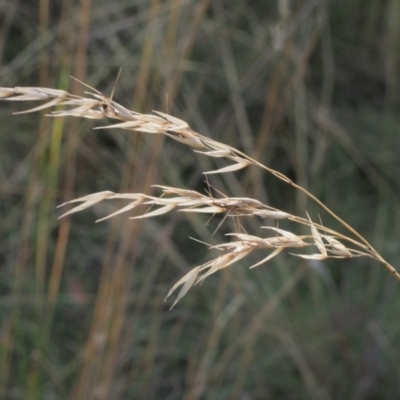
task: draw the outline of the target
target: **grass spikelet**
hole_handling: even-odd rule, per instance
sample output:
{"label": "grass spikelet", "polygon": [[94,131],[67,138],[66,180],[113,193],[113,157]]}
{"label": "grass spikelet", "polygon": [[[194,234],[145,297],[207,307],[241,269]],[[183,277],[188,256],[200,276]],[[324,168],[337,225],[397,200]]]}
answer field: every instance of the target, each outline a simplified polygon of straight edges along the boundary
{"label": "grass spikelet", "polygon": [[171,309],[175,306],[180,299],[184,297],[189,290],[194,284],[197,278],[200,268],[201,267],[196,267],[191,270],[174,285],[169,292],[166,297],[165,300],[166,301],[168,297],[172,295],[175,290],[180,286],[183,285],[176,299],[170,308]]}

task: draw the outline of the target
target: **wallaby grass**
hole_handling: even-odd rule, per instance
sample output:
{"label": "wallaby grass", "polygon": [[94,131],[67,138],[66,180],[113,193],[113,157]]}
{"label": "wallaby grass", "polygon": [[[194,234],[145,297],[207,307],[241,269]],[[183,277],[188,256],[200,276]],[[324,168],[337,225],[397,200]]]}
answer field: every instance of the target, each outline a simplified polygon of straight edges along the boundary
{"label": "wallaby grass", "polygon": [[[227,220],[213,238],[209,236],[221,220],[216,217],[206,228],[206,218],[193,214],[177,213],[143,221],[130,221],[123,215],[95,225],[93,221],[117,210],[102,203],[76,217],[58,220],[57,205],[88,193],[103,191],[155,194],[148,191],[153,183],[205,192],[202,171],[225,167],[226,163],[191,154],[185,146],[132,132],[90,131],[94,124],[66,118],[64,123],[37,115],[9,117],[21,107],[3,103],[0,113],[2,118],[0,167],[2,200],[1,287],[1,391],[4,398],[55,398],[87,399],[128,398],[309,398],[392,398],[398,396],[398,283],[374,261],[366,258],[304,262],[281,253],[266,265],[249,271],[245,268],[260,258],[225,269],[191,292],[171,312],[163,300],[171,285],[191,268],[209,260],[208,250],[197,242],[187,242],[188,235],[213,244],[227,240],[221,235],[234,229]],[[285,8],[285,2],[228,5],[224,2],[153,2],[84,2],[48,9],[45,1],[31,3],[5,8],[2,51],[1,86],[37,86],[57,88],[81,95],[84,88],[67,77],[72,75],[110,96],[120,66],[123,70],[113,98],[130,109],[146,113],[153,109],[177,116],[203,135],[238,148],[304,186],[364,235],[389,262],[398,258],[398,187],[397,127],[395,89],[399,54],[396,50],[396,19],[387,17],[397,15],[395,0],[375,12],[378,2],[336,2],[326,9],[324,4],[308,1]],[[253,168],[209,178],[210,184],[230,196],[251,197],[305,218],[305,209],[314,217],[319,211],[303,197]],[[323,224],[338,231],[338,224],[324,216]]]}

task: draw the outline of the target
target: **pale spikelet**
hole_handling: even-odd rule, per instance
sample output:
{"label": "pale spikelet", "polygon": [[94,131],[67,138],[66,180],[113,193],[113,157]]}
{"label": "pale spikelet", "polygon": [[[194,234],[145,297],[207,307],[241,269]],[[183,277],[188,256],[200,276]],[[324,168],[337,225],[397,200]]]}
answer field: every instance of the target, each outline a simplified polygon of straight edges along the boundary
{"label": "pale spikelet", "polygon": [[62,90],[58,90],[42,88],[15,88],[14,93],[15,97],[8,97],[4,100],[13,101],[27,101],[36,100],[53,99],[48,102],[40,106],[27,110],[14,113],[15,114],[22,114],[34,112],[57,105],[63,102],[67,97],[68,93]]}
{"label": "pale spikelet", "polygon": [[309,255],[297,254],[292,254],[305,259],[323,260],[329,257],[324,243],[322,237],[309,216],[307,212],[307,216],[309,220],[311,231],[312,237],[316,246],[320,252],[320,253],[313,254]]}
{"label": "pale spikelet", "polygon": [[48,116],[57,117],[68,117],[66,116],[81,117],[91,119],[104,119],[105,117],[103,112],[98,110],[93,110],[94,107],[101,107],[101,102],[91,99],[74,99],[72,100],[64,101],[59,104],[69,106],[73,105],[77,105],[78,107],[72,109],[66,110],[55,111]]}
{"label": "pale spikelet", "polygon": [[178,131],[173,134],[169,133],[172,132],[169,130],[163,133],[165,134],[165,135],[183,144],[196,148],[203,148],[205,147],[200,138],[199,138],[195,135],[189,131]]}
{"label": "pale spikelet", "polygon": [[[52,98],[66,99],[69,95],[66,91],[62,90],[45,88],[35,87],[15,87],[13,90],[14,97],[7,96],[5,100],[18,101],[23,101],[42,100]],[[9,87],[4,89],[9,92],[10,91]]]}
{"label": "pale spikelet", "polygon": [[113,217],[122,213],[124,213],[128,211],[130,211],[137,207],[137,206],[142,204],[145,198],[146,197],[140,197],[135,201],[131,203],[119,210],[107,216],[97,220],[94,222],[100,222]]}
{"label": "pale spikelet", "polygon": [[231,160],[235,162],[234,164],[216,170],[204,172],[203,173],[207,175],[211,174],[224,173],[236,171],[244,168],[254,163],[249,159],[244,158],[238,155],[236,151],[228,146],[222,144],[208,139],[204,138],[203,142],[211,151],[196,151],[198,153],[212,157],[222,158],[226,158]]}
{"label": "pale spikelet", "polygon": [[176,128],[174,129],[169,129],[172,130],[179,130],[190,129],[188,124],[184,121],[177,118],[161,112],[152,110],[154,111],[153,112],[161,116],[165,119],[172,124],[176,126]]}
{"label": "pale spikelet", "polygon": [[292,255],[305,259],[322,260],[324,260],[329,257],[326,255],[316,253],[314,254],[308,255],[304,254],[290,253]]}
{"label": "pale spikelet", "polygon": [[227,243],[225,244],[215,246],[216,248],[220,248],[222,246],[231,246],[235,244],[233,243],[239,243],[243,244],[248,245],[255,249],[258,248],[268,248],[275,247],[267,242],[269,238],[264,239],[257,236],[247,234],[239,233],[229,233],[225,235],[228,236],[234,236],[240,239],[240,242]]}
{"label": "pale spikelet", "polygon": [[[293,255],[306,259],[323,260],[327,258],[345,258],[359,256],[360,254],[354,254],[344,245],[334,238],[328,235],[324,235],[320,234],[318,229],[312,221],[307,213],[310,225],[313,240],[320,253],[317,253],[309,255],[302,254],[298,254],[290,253]],[[329,248],[328,250],[324,242],[324,238],[329,244]],[[333,256],[328,254],[328,252],[335,255]]]}
{"label": "pale spikelet", "polygon": [[352,257],[353,255],[349,249],[343,244],[334,238],[328,235],[322,235],[325,240],[329,243],[330,247],[329,251],[333,254],[344,257]]}
{"label": "pale spikelet", "polygon": [[145,214],[133,217],[130,217],[130,219],[140,219],[152,217],[162,215],[167,213],[173,210],[177,205],[174,203],[172,203],[159,208],[159,209],[149,212]]}
{"label": "pale spikelet", "polygon": [[0,97],[1,99],[5,99],[14,95],[15,91],[15,89],[13,88],[0,88]]}
{"label": "pale spikelet", "polygon": [[273,230],[279,233],[281,235],[272,238],[268,238],[268,242],[274,247],[304,247],[309,245],[303,241],[300,237],[288,231],[274,227],[270,227],[262,226],[262,228],[267,229]]}
{"label": "pale spikelet", "polygon": [[257,263],[249,267],[249,269],[252,269],[261,265],[267,262],[279,254],[284,250],[284,247],[278,247],[268,256]]}
{"label": "pale spikelet", "polygon": [[179,211],[183,212],[202,213],[215,214],[222,213],[226,212],[226,209],[221,207],[215,206],[209,206],[211,207],[193,208],[187,208],[179,210]]}
{"label": "pale spikelet", "polygon": [[320,252],[323,256],[327,257],[327,251],[322,238],[318,230],[315,226],[307,212],[307,216],[310,222],[310,225],[312,236],[316,245]]}
{"label": "pale spikelet", "polygon": [[136,113],[127,109],[118,103],[110,99],[106,96],[101,94],[85,92],[99,100],[104,116],[112,119],[116,119],[120,120],[125,121],[133,120],[135,116],[140,115],[139,113]]}
{"label": "pale spikelet", "polygon": [[162,189],[164,194],[176,194],[183,197],[185,197],[183,196],[197,198],[202,198],[206,197],[198,192],[191,190],[178,188],[162,185],[152,185],[152,187],[156,187]]}
{"label": "pale spikelet", "polygon": [[251,162],[245,159],[238,157],[226,157],[232,159],[237,162],[236,163],[219,169],[205,172],[202,172],[206,175],[222,173],[233,172],[245,168],[251,164]]}
{"label": "pale spikelet", "polygon": [[[245,257],[254,250],[248,246],[241,245],[235,248],[235,250],[229,253],[220,256],[211,262],[207,264],[208,271],[197,279],[196,284],[201,283],[209,276],[220,270],[225,268],[235,263]],[[203,266],[201,270],[205,267]]]}
{"label": "pale spikelet", "polygon": [[253,212],[253,215],[256,215],[262,218],[268,218],[276,220],[281,220],[288,219],[291,215],[287,213],[282,211],[268,210],[258,210]]}
{"label": "pale spikelet", "polygon": [[265,207],[265,205],[259,201],[251,198],[233,198],[225,197],[227,198],[220,199],[216,199],[214,200],[215,204],[228,209],[240,209],[257,208],[261,208]]}
{"label": "pale spikelet", "polygon": [[206,155],[211,157],[222,158],[227,157],[232,154],[231,150],[227,149],[224,149],[220,150],[213,150],[205,152],[195,150],[197,153]]}
{"label": "pale spikelet", "polygon": [[175,301],[170,308],[171,309],[175,306],[180,299],[185,296],[186,293],[188,292],[195,282],[197,278],[199,271],[201,267],[200,266],[195,268],[191,270],[183,277],[171,288],[164,301],[181,285],[183,285]]}
{"label": "pale spikelet", "polygon": [[67,202],[60,205],[57,207],[62,207],[68,204],[78,202],[80,202],[84,203],[80,205],[75,207],[69,211],[63,214],[59,217],[59,219],[76,212],[78,212],[90,207],[100,202],[105,199],[114,195],[114,193],[110,191],[102,191],[104,192],[100,192],[81,197]]}

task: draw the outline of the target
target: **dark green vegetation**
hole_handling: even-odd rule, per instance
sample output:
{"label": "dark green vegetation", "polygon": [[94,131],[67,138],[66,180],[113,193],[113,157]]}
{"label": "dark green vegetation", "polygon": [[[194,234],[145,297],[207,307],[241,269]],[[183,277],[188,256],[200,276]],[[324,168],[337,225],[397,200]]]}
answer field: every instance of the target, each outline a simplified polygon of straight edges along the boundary
{"label": "dark green vegetation", "polygon": [[[0,211],[0,397],[7,399],[191,399],[394,399],[400,397],[400,284],[379,264],[366,258],[311,263],[282,254],[263,267],[248,271],[249,259],[211,277],[200,287],[196,287],[170,312],[164,298],[171,286],[192,267],[216,256],[204,246],[187,238],[191,236],[213,244],[227,240],[221,234],[232,229],[227,222],[213,238],[210,234],[219,221],[179,213],[142,221],[129,221],[125,215],[94,225],[94,220],[114,210],[108,202],[58,222],[56,205],[76,197],[101,190],[151,193],[150,184],[162,184],[200,190],[204,185],[202,171],[211,170],[210,159],[192,154],[191,149],[158,137],[121,131],[90,131],[97,121],[50,119],[41,114],[9,115],[30,105],[3,102],[0,108]],[[123,70],[115,90],[115,99],[129,108],[146,113],[156,108],[189,122],[196,131],[236,147],[302,184],[368,239],[385,258],[399,270],[400,158],[399,80],[400,62],[400,3],[396,0],[278,1],[137,0],[54,2],[28,0],[21,2],[3,2],[0,29],[0,86],[40,86],[66,89],[79,95],[85,88],[69,78],[70,74],[110,95],[120,66]],[[250,167],[237,173],[209,178],[212,185],[228,195],[254,197],[272,206],[303,216],[321,212],[315,206],[273,178]],[[322,212],[323,224],[341,229]]]}

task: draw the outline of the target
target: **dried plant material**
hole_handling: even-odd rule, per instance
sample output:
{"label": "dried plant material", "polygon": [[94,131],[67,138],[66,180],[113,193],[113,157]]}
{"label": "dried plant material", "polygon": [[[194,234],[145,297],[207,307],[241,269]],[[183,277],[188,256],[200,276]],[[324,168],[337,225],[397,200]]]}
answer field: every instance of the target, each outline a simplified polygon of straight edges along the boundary
{"label": "dried plant material", "polygon": [[303,241],[300,237],[288,231],[273,227],[270,227],[262,226],[262,228],[267,229],[273,230],[279,233],[282,236],[278,236],[271,238],[268,239],[270,243],[271,243],[273,247],[304,247],[308,245],[308,244]]}
{"label": "dried plant material", "polygon": [[327,256],[326,256],[322,254],[317,254],[319,253],[309,255],[303,254],[291,253],[289,254],[305,259],[320,260],[324,260],[329,257]]}
{"label": "dried plant material", "polygon": [[261,238],[257,236],[247,234],[235,233],[229,233],[224,236],[234,236],[240,239],[242,244],[253,246],[251,247],[268,248],[273,246],[268,245],[266,241],[266,239]]}
{"label": "dried plant material", "polygon": [[232,198],[226,197],[222,199],[216,199],[214,200],[215,204],[219,205],[219,206],[231,209],[244,209],[257,208],[261,208],[265,207],[265,205],[259,201],[254,199],[248,198],[238,198],[234,197]]}
{"label": "dried plant material", "polygon": [[257,263],[249,267],[249,269],[252,269],[261,265],[267,262],[279,254],[284,250],[284,247],[279,247],[281,248],[276,248],[271,254]]}
{"label": "dried plant material", "polygon": [[119,210],[107,216],[97,220],[94,222],[100,222],[113,217],[122,213],[133,210],[135,208],[143,203],[144,198],[140,198],[135,201],[131,203]]}
{"label": "dried plant material", "polygon": [[152,185],[152,187],[154,187],[159,188],[163,190],[164,194],[176,194],[183,197],[196,198],[202,198],[207,197],[193,190],[184,189],[178,188],[162,185]]}
{"label": "dried plant material", "polygon": [[220,169],[211,171],[203,172],[206,175],[221,173],[233,172],[245,168],[251,164],[248,160],[242,159],[241,160],[241,161],[226,167],[224,167]]}
{"label": "dried plant material", "polygon": [[209,268],[208,272],[199,277],[196,283],[201,283],[209,276],[220,270],[225,268],[245,257],[252,252],[253,249],[246,247],[241,247],[230,253],[223,255],[219,256],[218,258],[207,264],[207,268]]}
{"label": "dried plant material", "polygon": [[42,100],[51,99],[50,101],[40,106],[27,110],[14,113],[15,115],[22,114],[39,111],[43,109],[51,107],[62,103],[65,98],[67,98],[68,94],[67,92],[60,90],[49,89],[43,88],[17,88],[13,89],[7,88],[0,88],[0,98],[4,100],[11,101],[23,101]]}
{"label": "dried plant material", "polygon": [[[140,114],[130,111],[121,105],[117,103],[114,101],[107,101],[109,100],[104,101],[104,97],[99,98],[103,100],[102,105],[103,110],[108,117],[118,119],[123,121],[127,121],[134,120],[136,115],[140,115]],[[111,112],[108,111],[111,109]]]}
{"label": "dried plant material", "polygon": [[66,117],[70,116],[77,117],[81,117],[91,119],[104,119],[105,117],[103,112],[94,110],[92,108],[101,106],[101,103],[99,101],[90,99],[74,99],[72,100],[64,101],[59,104],[68,106],[73,105],[77,105],[78,107],[72,109],[66,110],[55,111],[47,116],[56,117]]}
{"label": "dried plant material", "polygon": [[215,206],[209,206],[211,207],[195,208],[187,208],[179,210],[179,211],[184,212],[205,213],[209,213],[213,214],[222,213],[226,212],[226,209],[221,207]]}
{"label": "dried plant material", "polygon": [[64,98],[56,98],[40,106],[30,109],[18,112],[15,112],[14,115],[23,114],[25,114],[39,111],[59,104],[62,103],[63,99]]}
{"label": "dried plant material", "polygon": [[184,121],[177,118],[161,112],[157,111],[152,111],[155,113],[162,116],[164,119],[176,126],[176,129],[174,130],[179,130],[190,129],[188,124]]}
{"label": "dried plant material", "polygon": [[77,202],[82,202],[84,203],[80,205],[75,207],[69,211],[63,214],[59,217],[59,219],[71,214],[74,213],[81,211],[94,205],[114,195],[114,193],[109,191],[102,191],[104,192],[100,192],[85,196],[69,201],[58,206],[58,207],[62,207],[68,204],[74,203]]}
{"label": "dried plant material", "polygon": [[298,257],[306,259],[323,260],[327,258],[328,258],[328,256],[326,248],[322,238],[318,230],[315,226],[307,212],[307,215],[310,225],[312,237],[317,248],[319,249],[320,253],[313,254],[309,255],[300,254],[296,254],[290,253]]}
{"label": "dried plant material", "polygon": [[135,120],[133,121],[123,122],[121,123],[110,125],[99,127],[93,128],[96,130],[103,129],[107,129],[118,128],[130,130],[135,130],[135,129],[143,124],[143,122],[139,120]]}
{"label": "dried plant material", "polygon": [[14,95],[15,91],[13,88],[0,88],[0,97],[1,99],[5,99]]}
{"label": "dried plant material", "polygon": [[268,218],[276,220],[281,220],[288,219],[291,215],[287,213],[282,211],[266,210],[258,210],[256,211],[252,214],[258,216],[262,218]]}
{"label": "dried plant material", "polygon": [[[70,96],[67,92],[63,90],[45,88],[35,87],[15,87],[13,90],[14,97],[6,96],[8,97],[4,99],[10,101],[23,101],[42,100],[52,98],[66,98]],[[4,90],[9,93],[10,88],[0,88],[0,92]],[[75,98],[77,96],[71,96]]]}
{"label": "dried plant material", "polygon": [[231,155],[231,151],[228,149],[224,149],[220,150],[214,150],[205,152],[199,151],[194,151],[200,154],[203,154],[212,157],[220,158],[229,157],[227,156]]}
{"label": "dried plant material", "polygon": [[[308,214],[307,214],[310,224],[312,234],[315,244],[320,251],[320,253],[308,255],[290,253],[293,255],[306,259],[323,260],[327,258],[346,258],[350,257],[359,256],[359,254],[354,254],[345,246],[337,240],[332,237],[328,235],[321,235],[315,225],[311,220]],[[327,241],[330,247],[328,252],[334,254],[334,256],[329,255],[326,247],[323,241],[324,238]]]}
{"label": "dried plant material", "polygon": [[[308,220],[266,205],[255,199],[224,196],[217,198],[191,190],[159,185],[152,186],[162,190],[162,197],[155,197],[139,193],[124,193],[120,194],[107,191],[96,193],[66,202],[59,207],[74,203],[81,203],[59,217],[61,218],[86,209],[104,200],[130,200],[129,204],[97,221],[101,221],[132,210],[141,205],[148,206],[147,211],[131,219],[140,219],[154,217],[165,214],[176,209],[186,213],[225,214],[217,229],[221,226],[227,217],[243,218],[255,216],[277,220],[288,220],[288,223],[308,225],[312,235],[300,236],[293,232],[275,227],[261,227],[275,232],[274,236],[263,238],[245,233],[233,233],[227,234],[236,240],[209,247],[223,252],[220,256],[190,271],[174,285],[168,294],[167,298],[181,285],[180,291],[171,308],[196,284],[201,283],[210,275],[237,262],[256,250],[273,252],[249,268],[254,268],[265,263],[285,250],[291,248],[316,247],[319,252],[311,255],[288,253],[299,257],[313,260],[322,260],[328,258],[345,258],[366,256],[381,262],[400,282],[400,274],[370,245],[368,241],[308,191],[291,180],[283,174],[260,163],[235,148],[206,137],[192,130],[185,121],[162,112],[155,111],[151,114],[141,114],[128,109],[98,91],[81,82],[91,90],[86,97],[76,96],[62,90],[34,87],[0,88],[0,99],[8,101],[46,101],[44,104],[19,113],[28,113],[60,105],[65,109],[51,112],[51,117],[77,117],[93,119],[109,118],[115,122],[95,129],[121,129],[165,136],[192,148],[196,152],[209,157],[224,159],[234,163],[224,167],[203,173],[207,175],[230,173],[254,165],[301,192],[317,204],[349,231],[352,237],[349,237],[314,223],[307,213]],[[348,248],[336,238],[347,241],[355,248]]]}
{"label": "dried plant material", "polygon": [[352,257],[353,255],[349,249],[343,244],[329,235],[323,235],[323,238],[329,243],[330,247],[329,251],[334,254],[338,256],[347,257]]}
{"label": "dried plant material", "polygon": [[318,230],[313,223],[310,217],[307,212],[307,216],[310,222],[310,225],[312,236],[317,247],[320,251],[321,255],[327,257],[327,251],[322,238]]}
{"label": "dried plant material", "polygon": [[140,219],[152,217],[162,215],[167,213],[174,209],[176,206],[176,204],[169,204],[165,206],[151,212],[138,216],[134,217],[130,217],[130,219]]}
{"label": "dried plant material", "polygon": [[164,301],[180,286],[183,285],[175,301],[172,305],[170,309],[172,309],[177,303],[180,299],[184,297],[189,290],[194,284],[197,278],[199,271],[201,267],[198,267],[194,268],[190,271],[183,277],[171,288]]}
{"label": "dried plant material", "polygon": [[168,130],[167,132],[163,132],[164,134],[165,135],[183,144],[196,148],[203,148],[205,147],[201,140],[195,136],[189,133],[185,132],[177,132],[177,134],[172,135]]}

